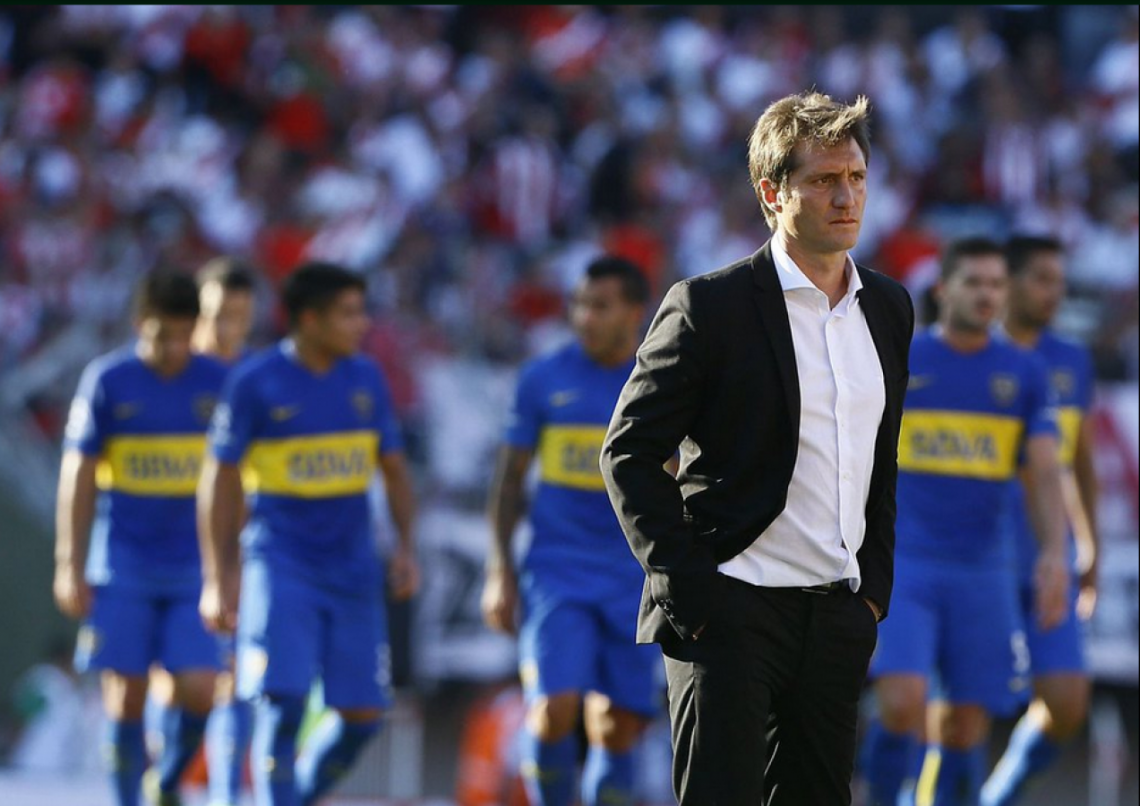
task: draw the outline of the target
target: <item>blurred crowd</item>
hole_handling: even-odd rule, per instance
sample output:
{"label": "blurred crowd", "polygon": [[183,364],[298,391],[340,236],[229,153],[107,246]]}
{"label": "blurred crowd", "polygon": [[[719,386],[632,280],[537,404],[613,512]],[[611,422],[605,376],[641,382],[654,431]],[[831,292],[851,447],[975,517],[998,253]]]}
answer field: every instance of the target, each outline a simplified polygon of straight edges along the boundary
{"label": "blurred crowd", "polygon": [[[1094,345],[1103,379],[1137,378],[1138,134],[1140,127],[1137,7],[666,7],[26,6],[0,9],[0,372],[21,364],[76,322],[96,333],[91,355],[128,334],[127,299],[137,276],[159,265],[195,268],[219,253],[241,257],[264,272],[267,291],[302,258],[332,259],[366,274],[377,320],[367,348],[385,365],[403,413],[418,409],[417,363],[435,354],[514,364],[559,331],[564,295],[589,258],[604,247],[645,266],[659,295],[676,278],[708,271],[754,251],[768,235],[748,181],[746,143],[751,126],[769,101],[813,86],[843,100],[866,93],[875,109],[870,200],[857,258],[904,281],[917,296],[932,282],[940,244],[957,235],[1049,231],[1068,244],[1075,303],[1067,326]],[[74,379],[31,402],[44,431],[55,437]]]}

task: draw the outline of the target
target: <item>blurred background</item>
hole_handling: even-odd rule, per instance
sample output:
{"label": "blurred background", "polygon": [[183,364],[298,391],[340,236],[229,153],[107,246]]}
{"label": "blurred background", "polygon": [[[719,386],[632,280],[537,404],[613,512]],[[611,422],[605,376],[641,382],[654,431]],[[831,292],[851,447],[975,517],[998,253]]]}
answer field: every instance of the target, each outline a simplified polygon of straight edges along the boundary
{"label": "blurred background", "polygon": [[[1091,346],[1096,362],[1103,579],[1089,646],[1097,687],[1090,728],[1033,803],[1106,806],[1137,802],[1138,556],[1138,132],[1140,126],[1137,6],[766,7],[152,6],[3,7],[0,11],[0,762],[0,801],[17,806],[96,806],[108,802],[93,753],[98,717],[92,688],[68,672],[75,628],[55,612],[50,595],[53,507],[63,419],[82,366],[130,337],[128,298],[137,278],[160,265],[192,269],[222,253],[257,266],[262,279],[258,343],[279,337],[284,322],[272,299],[279,280],[303,258],[337,260],[366,276],[375,324],[365,346],[388,373],[417,475],[424,588],[414,605],[392,612],[399,696],[389,727],[342,789],[343,796],[413,803],[506,804],[511,731],[518,718],[513,643],[482,628],[477,610],[487,530],[482,505],[518,362],[567,338],[563,300],[590,258],[609,249],[645,266],[658,299],[670,283],[748,255],[768,238],[747,174],[746,141],[752,124],[770,100],[813,87],[847,101],[866,93],[875,110],[869,203],[856,258],[903,281],[919,300],[934,280],[941,244],[963,234],[1051,233],[1066,243],[1071,287],[1059,329]],[[643,750],[644,801],[667,804],[667,725],[658,723]],[[19,775],[20,753],[33,729],[53,733],[59,769],[42,776]]]}

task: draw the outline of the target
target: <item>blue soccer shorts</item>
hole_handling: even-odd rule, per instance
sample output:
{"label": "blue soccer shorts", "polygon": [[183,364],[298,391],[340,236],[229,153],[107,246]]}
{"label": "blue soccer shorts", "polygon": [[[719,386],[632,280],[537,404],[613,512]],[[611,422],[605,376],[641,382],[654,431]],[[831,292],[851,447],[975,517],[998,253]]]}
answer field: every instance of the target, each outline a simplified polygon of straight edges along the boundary
{"label": "blue soccer shorts", "polygon": [[895,581],[889,617],[880,624],[878,642],[870,667],[870,676],[879,677],[895,674],[921,675],[929,679],[931,692],[953,704],[979,704],[992,714],[1007,715],[1023,703],[1028,686],[1028,652],[1016,602],[1015,582],[1009,569],[923,560],[898,556],[895,565]]}
{"label": "blue soccer shorts", "polygon": [[1020,591],[1020,606],[1025,629],[1031,668],[1033,676],[1056,674],[1086,674],[1088,669],[1084,649],[1084,625],[1077,615],[1076,607],[1079,590],[1079,580],[1075,578],[1070,581],[1071,598],[1067,616],[1063,623],[1049,630],[1042,630],[1038,624],[1035,603],[1035,594],[1032,584],[1023,584]]}
{"label": "blue soccer shorts", "polygon": [[246,562],[243,568],[237,642],[236,690],[238,699],[251,699],[265,695],[306,697],[314,680],[321,678],[326,706],[337,708],[386,708],[390,703],[391,670],[385,609],[379,584],[375,591],[351,595],[317,586],[295,572],[257,560]]}
{"label": "blue soccer shorts", "polygon": [[527,700],[569,692],[597,692],[607,696],[616,707],[651,718],[659,711],[661,698],[660,671],[662,660],[659,648],[653,645],[637,645],[635,635],[640,591],[608,601],[580,601],[543,591],[541,584],[527,583],[523,585],[523,617],[519,635],[520,675]]}
{"label": "blue soccer shorts", "polygon": [[92,610],[81,627],[77,644],[75,664],[78,671],[107,670],[130,676],[145,675],[155,662],[173,674],[191,670],[221,670],[224,666],[224,653],[219,640],[204,627],[198,611],[199,593],[195,588],[176,593],[163,593],[119,586],[107,585],[92,588]]}

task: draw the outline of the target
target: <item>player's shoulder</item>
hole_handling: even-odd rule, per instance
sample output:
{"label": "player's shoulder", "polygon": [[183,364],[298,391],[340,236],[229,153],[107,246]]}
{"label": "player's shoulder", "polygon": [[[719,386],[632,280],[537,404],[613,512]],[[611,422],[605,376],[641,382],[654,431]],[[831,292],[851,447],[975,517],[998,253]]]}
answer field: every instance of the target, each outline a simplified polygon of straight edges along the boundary
{"label": "player's shoulder", "polygon": [[282,346],[278,343],[263,348],[248,355],[235,365],[228,369],[232,383],[247,383],[280,373],[285,370],[288,360],[283,351]]}
{"label": "player's shoulder", "polygon": [[120,377],[137,371],[143,367],[142,362],[135,351],[133,345],[124,345],[94,358],[88,364],[85,371],[90,374],[97,375],[104,378],[111,377]]}
{"label": "player's shoulder", "polygon": [[191,358],[189,368],[191,372],[208,381],[212,381],[220,384],[225,378],[230,370],[226,364],[212,356],[201,354],[194,354]]}
{"label": "player's shoulder", "polygon": [[549,383],[561,381],[581,368],[586,362],[585,354],[577,341],[572,340],[566,343],[547,351],[524,362],[519,371],[519,384],[529,387],[540,387]]}
{"label": "player's shoulder", "polygon": [[1047,330],[1042,333],[1041,340],[1042,351],[1053,361],[1074,364],[1083,364],[1091,361],[1089,348],[1076,340],[1059,334],[1051,330]]}

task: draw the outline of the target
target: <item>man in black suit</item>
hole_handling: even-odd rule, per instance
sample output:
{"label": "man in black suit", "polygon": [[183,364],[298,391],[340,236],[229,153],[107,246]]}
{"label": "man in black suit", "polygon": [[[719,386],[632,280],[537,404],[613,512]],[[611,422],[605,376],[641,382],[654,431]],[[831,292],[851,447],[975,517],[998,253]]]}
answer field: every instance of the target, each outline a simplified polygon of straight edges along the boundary
{"label": "man in black suit", "polygon": [[[638,626],[638,641],[660,643],[666,662],[674,752],[673,786],[681,806],[829,806],[850,803],[858,700],[880,621],[889,607],[893,570],[896,452],[914,315],[910,299],[902,286],[851,261],[863,214],[869,153],[867,100],[846,106],[818,93],[804,93],[774,102],[758,120],[748,144],[751,180],[774,238],[752,256],[713,273],[678,283],[667,294],[642,346],[609,427],[601,462],[608,492],[632,549],[646,572]],[[662,467],[680,446],[681,462],[676,480]]]}

